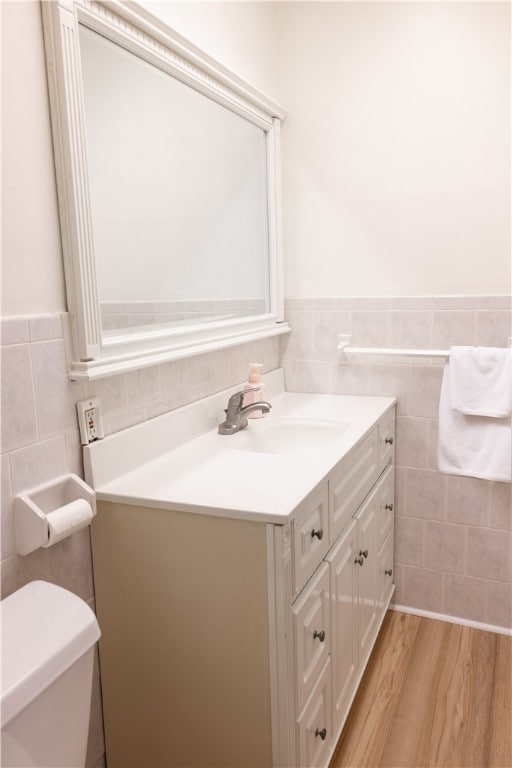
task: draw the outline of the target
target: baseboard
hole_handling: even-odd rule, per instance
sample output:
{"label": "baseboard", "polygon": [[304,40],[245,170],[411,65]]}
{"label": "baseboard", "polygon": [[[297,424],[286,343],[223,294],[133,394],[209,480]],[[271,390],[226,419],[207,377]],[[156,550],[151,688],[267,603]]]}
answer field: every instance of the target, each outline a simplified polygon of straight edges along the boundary
{"label": "baseboard", "polygon": [[503,627],[491,625],[484,623],[452,616],[437,613],[414,608],[402,605],[390,604],[389,609],[392,610],[450,623],[466,626],[494,633],[512,636],[512,628]]}

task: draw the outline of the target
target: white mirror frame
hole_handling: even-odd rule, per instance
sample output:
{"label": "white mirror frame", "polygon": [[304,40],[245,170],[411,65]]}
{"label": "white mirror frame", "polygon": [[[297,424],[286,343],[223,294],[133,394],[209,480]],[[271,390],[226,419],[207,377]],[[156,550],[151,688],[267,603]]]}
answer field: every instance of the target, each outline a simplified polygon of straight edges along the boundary
{"label": "white mirror frame", "polygon": [[[283,320],[283,300],[280,179],[280,122],[285,116],[284,110],[136,4],[113,0],[53,0],[41,3],[43,20],[62,243],[68,303],[73,341],[73,360],[68,376],[73,380],[98,378],[288,332],[290,328]],[[80,23],[101,34],[262,128],[267,136],[267,156],[269,239],[270,311],[264,315],[207,323],[173,331],[165,327],[105,338],[102,330],[90,206],[78,24]]]}

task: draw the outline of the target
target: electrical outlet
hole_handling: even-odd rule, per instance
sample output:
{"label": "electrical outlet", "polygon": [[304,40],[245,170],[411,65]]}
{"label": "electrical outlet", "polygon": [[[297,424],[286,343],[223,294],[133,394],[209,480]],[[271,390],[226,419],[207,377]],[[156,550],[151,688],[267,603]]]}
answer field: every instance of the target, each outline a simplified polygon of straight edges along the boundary
{"label": "electrical outlet", "polygon": [[88,409],[84,412],[86,424],[86,434],[89,442],[97,438],[96,417],[96,409],[93,407]]}
{"label": "electrical outlet", "polygon": [[91,398],[77,403],[77,409],[81,440],[82,445],[86,445],[95,440],[104,437],[99,398]]}

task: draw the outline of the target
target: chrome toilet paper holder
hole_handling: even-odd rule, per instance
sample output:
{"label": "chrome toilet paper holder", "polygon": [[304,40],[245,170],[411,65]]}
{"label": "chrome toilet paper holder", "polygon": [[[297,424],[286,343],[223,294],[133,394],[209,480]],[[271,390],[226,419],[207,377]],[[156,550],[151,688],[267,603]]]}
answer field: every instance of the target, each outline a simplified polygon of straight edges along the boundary
{"label": "chrome toilet paper holder", "polygon": [[14,505],[17,552],[21,555],[27,555],[40,547],[48,547],[90,524],[96,512],[96,493],[80,478],[75,474],[69,473],[16,495]]}

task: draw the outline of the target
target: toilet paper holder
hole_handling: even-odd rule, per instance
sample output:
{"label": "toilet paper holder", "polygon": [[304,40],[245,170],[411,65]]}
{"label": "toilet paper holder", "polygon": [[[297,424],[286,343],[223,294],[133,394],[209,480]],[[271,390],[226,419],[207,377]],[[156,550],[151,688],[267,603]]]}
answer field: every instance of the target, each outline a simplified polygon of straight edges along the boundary
{"label": "toilet paper holder", "polygon": [[17,495],[14,501],[14,505],[17,551],[20,555],[26,555],[41,547],[48,547],[88,525],[96,513],[96,494],[84,481],[75,474],[69,473],[37,486]]}

